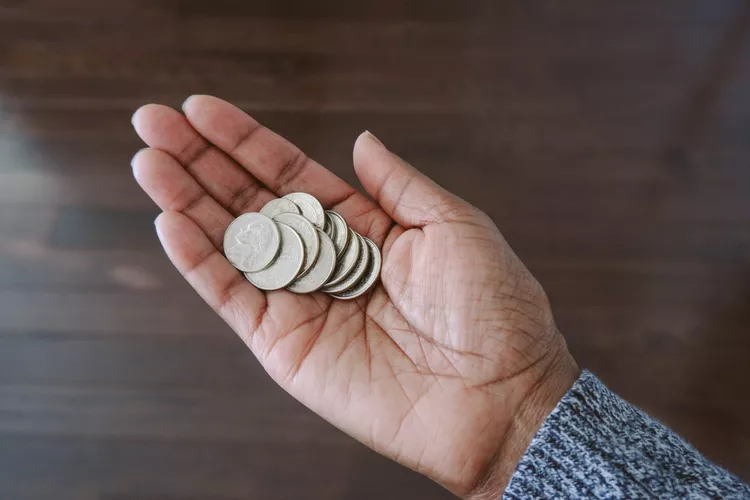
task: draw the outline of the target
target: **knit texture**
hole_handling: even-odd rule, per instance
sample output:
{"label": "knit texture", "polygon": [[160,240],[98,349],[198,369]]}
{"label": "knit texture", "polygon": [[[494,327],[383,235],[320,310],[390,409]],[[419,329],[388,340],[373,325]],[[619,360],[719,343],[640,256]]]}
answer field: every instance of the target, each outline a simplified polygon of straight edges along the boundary
{"label": "knit texture", "polygon": [[710,462],[688,443],[664,426],[606,388],[592,373],[585,371],[549,416],[534,438],[518,465],[503,497],[508,499],[555,498],[639,499],[644,498],[675,499],[695,498],[750,499],[750,488],[728,472]]}

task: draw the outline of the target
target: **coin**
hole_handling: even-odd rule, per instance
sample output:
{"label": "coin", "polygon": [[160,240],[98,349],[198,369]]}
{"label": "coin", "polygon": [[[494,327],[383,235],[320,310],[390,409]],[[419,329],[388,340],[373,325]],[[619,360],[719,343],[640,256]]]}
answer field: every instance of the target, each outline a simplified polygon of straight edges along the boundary
{"label": "coin", "polygon": [[364,275],[357,284],[351,288],[340,293],[332,293],[331,296],[338,299],[348,300],[356,298],[364,294],[372,287],[379,277],[382,264],[382,257],[380,251],[373,241],[367,238],[363,238],[370,253],[370,264]]}
{"label": "coin", "polygon": [[301,238],[292,228],[285,224],[281,223],[277,223],[281,236],[281,250],[278,256],[271,265],[261,271],[250,273],[245,273],[246,278],[256,287],[263,290],[275,290],[283,288],[287,286],[296,279],[297,275],[301,269],[304,259],[304,246]]}
{"label": "coin", "polygon": [[361,251],[359,242],[353,231],[349,227],[349,243],[345,251],[342,256],[338,258],[336,267],[333,275],[326,284],[327,287],[339,283],[345,279],[354,268],[359,258],[360,251]]}
{"label": "coin", "polygon": [[368,267],[370,259],[370,255],[363,237],[355,232],[354,236],[357,238],[361,248],[357,262],[354,268],[341,282],[324,287],[322,291],[329,293],[339,293],[344,291],[359,282]]}
{"label": "coin", "polygon": [[289,213],[300,214],[300,209],[292,201],[281,198],[270,200],[260,211],[260,213],[272,218],[281,213]]}
{"label": "coin", "polygon": [[289,226],[297,232],[302,239],[305,249],[305,256],[302,268],[298,276],[298,278],[306,274],[312,267],[318,257],[320,246],[320,239],[318,235],[318,231],[314,225],[304,217],[300,215],[292,213],[282,213],[274,216],[274,221],[283,223]]}
{"label": "coin", "polygon": [[336,265],[336,257],[334,244],[328,236],[319,230],[320,243],[320,253],[315,263],[307,274],[295,280],[287,289],[296,293],[310,293],[321,288],[333,273]]}
{"label": "coin", "polygon": [[349,241],[349,235],[348,226],[344,218],[336,212],[332,211],[326,211],[326,215],[329,219],[333,228],[332,231],[333,235],[332,238],[337,251],[337,257],[340,257],[345,250]]}
{"label": "coin", "polygon": [[331,219],[331,216],[327,210],[325,213],[325,228],[324,230],[325,234],[329,236],[332,240],[335,239],[336,226],[334,224]]}
{"label": "coin", "polygon": [[245,272],[254,272],[262,270],[272,262],[278,253],[281,245],[281,238],[279,230],[274,222],[266,216],[258,213],[248,213],[238,217],[228,226],[224,236],[224,253],[231,264],[238,269]]}
{"label": "coin", "polygon": [[290,193],[283,197],[283,198],[291,201],[297,205],[300,210],[302,215],[319,228],[324,230],[325,224],[325,218],[323,208],[318,200],[311,195],[306,193],[297,192],[295,193]]}

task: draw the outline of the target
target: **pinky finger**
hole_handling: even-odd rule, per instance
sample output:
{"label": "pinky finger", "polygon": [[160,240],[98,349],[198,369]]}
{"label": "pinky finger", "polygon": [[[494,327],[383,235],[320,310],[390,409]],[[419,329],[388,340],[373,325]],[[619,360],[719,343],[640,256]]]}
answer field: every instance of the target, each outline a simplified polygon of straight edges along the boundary
{"label": "pinky finger", "polygon": [[266,298],[263,292],[255,288],[247,281],[242,273],[235,269],[215,247],[204,233],[190,218],[179,212],[168,211],[159,215],[155,221],[158,236],[165,251],[173,264],[202,298],[232,327],[250,348],[253,335],[259,328],[267,306]]}

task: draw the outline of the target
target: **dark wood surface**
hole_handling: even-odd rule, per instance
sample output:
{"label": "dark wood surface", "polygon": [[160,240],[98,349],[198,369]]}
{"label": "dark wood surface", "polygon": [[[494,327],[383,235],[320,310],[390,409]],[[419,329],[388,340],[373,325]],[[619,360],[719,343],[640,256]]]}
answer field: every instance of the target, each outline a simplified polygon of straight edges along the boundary
{"label": "dark wood surface", "polygon": [[0,0],[0,497],[11,499],[69,498],[122,500],[286,498],[449,498],[438,486],[381,458],[327,425],[276,387],[226,326],[197,298],[164,258],[151,225],[157,211],[132,180],[128,161],[139,145],[128,120],[140,103],[160,102],[178,106],[191,93],[212,93],[234,101],[353,183],[351,148],[356,134],[367,128],[422,170],[489,213],[547,290],[574,355],[613,388],[675,428],[711,458],[750,481],[750,3],[740,0],[478,2],[419,0],[342,1],[119,0]]}

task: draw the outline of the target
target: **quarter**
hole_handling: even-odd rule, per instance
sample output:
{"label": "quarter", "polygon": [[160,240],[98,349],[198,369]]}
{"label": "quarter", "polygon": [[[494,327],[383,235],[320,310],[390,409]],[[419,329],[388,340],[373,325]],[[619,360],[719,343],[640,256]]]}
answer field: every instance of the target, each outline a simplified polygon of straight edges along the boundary
{"label": "quarter", "polygon": [[370,264],[360,281],[351,288],[339,293],[332,293],[331,296],[339,299],[348,300],[356,298],[366,293],[376,282],[379,276],[382,265],[382,257],[380,251],[373,241],[367,238],[363,238],[370,253]]}
{"label": "quarter", "polygon": [[278,228],[281,235],[281,250],[277,258],[267,268],[257,272],[245,273],[246,278],[256,287],[263,290],[275,290],[283,288],[287,286],[295,280],[302,267],[304,259],[304,246],[301,238],[292,228],[287,225],[282,223],[278,223]]}
{"label": "quarter", "polygon": [[336,227],[331,219],[331,216],[327,210],[325,213],[325,227],[324,231],[326,235],[328,235],[333,241],[335,238]]}
{"label": "quarter", "polygon": [[307,274],[295,280],[287,289],[296,293],[311,293],[321,288],[334,272],[336,260],[335,248],[330,238],[322,232],[319,232],[320,244],[320,253],[315,263]]}
{"label": "quarter", "polygon": [[346,250],[344,252],[337,260],[337,264],[332,276],[325,285],[327,287],[337,284],[344,280],[351,272],[354,268],[358,260],[361,249],[358,239],[352,230],[349,227],[349,243]]}
{"label": "quarter", "polygon": [[274,222],[268,217],[259,213],[248,213],[238,217],[228,226],[224,236],[224,253],[231,264],[238,269],[245,272],[254,272],[262,270],[272,262],[278,253],[281,245],[281,236],[278,228]]}
{"label": "quarter", "polygon": [[319,201],[313,196],[307,193],[296,192],[287,194],[283,198],[291,201],[298,206],[302,215],[319,228],[324,230],[325,224],[325,217],[323,208]]}
{"label": "quarter", "polygon": [[305,256],[302,268],[298,276],[298,278],[306,274],[312,267],[318,257],[320,246],[320,239],[318,235],[318,231],[314,225],[304,217],[300,215],[292,213],[280,213],[273,218],[277,222],[284,223],[296,231],[302,239],[305,249]]}
{"label": "quarter", "polygon": [[346,249],[349,241],[349,233],[348,226],[344,218],[336,212],[332,211],[326,211],[326,215],[334,229],[332,229],[332,236],[331,236],[337,251],[337,257],[340,257]]}
{"label": "quarter", "polygon": [[278,198],[268,202],[260,211],[260,213],[272,218],[282,213],[289,213],[300,214],[300,211],[296,204],[289,200],[282,198]]}
{"label": "quarter", "polygon": [[358,240],[361,250],[360,249],[359,257],[352,271],[340,282],[333,285],[326,286],[322,290],[328,293],[340,293],[354,285],[362,278],[369,264],[371,251],[368,251],[367,246],[362,236],[356,233],[353,234]]}

